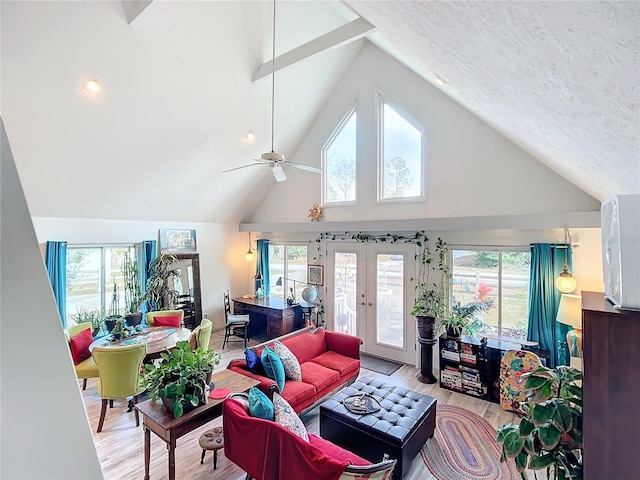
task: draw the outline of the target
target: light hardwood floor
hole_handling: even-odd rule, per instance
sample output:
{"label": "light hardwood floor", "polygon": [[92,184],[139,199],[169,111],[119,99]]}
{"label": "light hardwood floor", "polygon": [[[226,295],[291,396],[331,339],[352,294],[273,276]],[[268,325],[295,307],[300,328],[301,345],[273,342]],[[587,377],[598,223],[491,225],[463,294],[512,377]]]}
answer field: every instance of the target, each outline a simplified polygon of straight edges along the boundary
{"label": "light hardwood floor", "polygon": [[[104,478],[108,480],[125,479],[142,479],[144,475],[143,434],[142,427],[135,428],[134,412],[127,413],[127,400],[115,400],[113,409],[108,409],[102,432],[96,433],[101,404],[96,388],[97,379],[89,379],[87,389],[82,394]],[[481,415],[495,428],[517,419],[515,415],[502,410],[495,404],[439,388],[438,384],[426,385],[414,380],[418,369],[405,365],[392,375],[388,376],[362,369],[360,375],[373,377],[435,397],[439,404],[457,405]],[[219,452],[217,470],[213,471],[212,452],[207,452],[204,465],[200,464],[201,449],[198,444],[199,437],[205,430],[222,424],[222,418],[218,418],[209,424],[179,439],[176,451],[176,479],[200,480],[209,479],[243,480],[246,474],[224,457],[223,451]],[[151,453],[150,476],[152,480],[168,479],[168,457],[165,444],[151,433]],[[222,351],[222,332],[213,332],[210,347],[223,355],[217,370],[225,369],[230,359],[243,357],[243,343],[231,343]],[[434,480],[419,453],[414,459],[404,480]],[[302,417],[310,433],[319,434],[318,407]]]}

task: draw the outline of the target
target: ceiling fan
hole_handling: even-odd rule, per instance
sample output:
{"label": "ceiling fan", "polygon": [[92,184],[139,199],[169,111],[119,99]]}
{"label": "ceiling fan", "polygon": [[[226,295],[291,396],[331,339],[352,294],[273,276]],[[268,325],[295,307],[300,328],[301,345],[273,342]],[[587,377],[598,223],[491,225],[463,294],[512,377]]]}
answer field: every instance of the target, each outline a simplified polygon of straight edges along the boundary
{"label": "ceiling fan", "polygon": [[274,0],[273,9],[273,22],[272,81],[271,124],[271,151],[262,153],[260,159],[254,159],[254,163],[221,171],[223,173],[258,165],[268,165],[277,182],[282,182],[288,179],[282,166],[292,167],[317,173],[323,173],[323,169],[299,163],[290,162],[286,160],[284,154],[274,151],[274,133],[275,77],[275,69],[276,9],[276,2]]}

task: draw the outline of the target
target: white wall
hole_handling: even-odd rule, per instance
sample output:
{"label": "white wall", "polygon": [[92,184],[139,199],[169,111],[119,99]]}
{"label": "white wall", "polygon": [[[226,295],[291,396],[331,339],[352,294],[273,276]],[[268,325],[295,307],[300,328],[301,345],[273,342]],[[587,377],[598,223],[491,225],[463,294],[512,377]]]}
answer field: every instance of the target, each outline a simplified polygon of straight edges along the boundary
{"label": "white wall", "polygon": [[[348,110],[357,104],[358,180],[358,205],[351,207],[325,206],[324,221],[367,220],[537,214],[541,213],[599,211],[600,203],[562,178],[427,82],[369,42],[360,53],[336,88],[296,151],[287,158],[291,161],[321,166],[320,153],[322,147]],[[377,149],[375,95],[378,87],[424,127],[426,150],[426,201],[388,205],[376,205],[375,172]],[[258,210],[246,216],[245,220],[259,222],[307,222],[308,208],[321,201],[321,180],[319,175],[290,168],[286,170],[290,180],[275,185]]]}
{"label": "white wall", "polygon": [[0,149],[1,157],[1,288],[2,298],[0,328],[0,364],[2,420],[0,434],[0,477],[6,479],[98,479],[102,475],[75,372],[54,299],[4,128],[1,121],[2,136]]}
{"label": "white wall", "polygon": [[228,288],[233,296],[252,292],[250,278],[254,273],[251,266],[243,259],[247,248],[247,234],[238,232],[237,225],[143,221],[130,221],[33,217],[33,223],[39,243],[49,241],[66,241],[70,244],[110,244],[135,243],[140,241],[158,239],[158,233],[160,228],[196,229],[197,248],[200,258],[202,301],[202,310],[214,323],[215,329],[224,326],[223,291]]}

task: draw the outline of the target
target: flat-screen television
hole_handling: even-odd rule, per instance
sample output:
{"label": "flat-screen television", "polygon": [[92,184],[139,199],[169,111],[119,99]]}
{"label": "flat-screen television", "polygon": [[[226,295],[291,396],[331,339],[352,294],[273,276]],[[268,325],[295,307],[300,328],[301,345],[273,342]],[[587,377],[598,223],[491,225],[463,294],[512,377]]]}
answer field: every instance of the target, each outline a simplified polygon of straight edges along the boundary
{"label": "flat-screen television", "polygon": [[603,271],[605,295],[616,307],[623,309],[640,309],[640,194],[616,195],[601,204],[601,219],[603,258]]}

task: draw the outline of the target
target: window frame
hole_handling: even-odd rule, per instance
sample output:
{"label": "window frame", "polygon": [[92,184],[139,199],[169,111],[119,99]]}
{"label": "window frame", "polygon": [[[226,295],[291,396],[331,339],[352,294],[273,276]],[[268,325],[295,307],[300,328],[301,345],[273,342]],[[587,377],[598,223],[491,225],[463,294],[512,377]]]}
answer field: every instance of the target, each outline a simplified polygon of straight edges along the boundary
{"label": "window frame", "polygon": [[[376,157],[376,204],[380,205],[387,204],[424,202],[426,199],[425,175],[426,175],[426,143],[424,126],[404,108],[397,102],[393,100],[378,87],[376,93],[375,107],[376,115],[376,144],[377,150]],[[383,198],[384,192],[384,104],[389,105],[392,109],[406,121],[420,132],[420,161],[419,163],[421,171],[419,176],[420,188],[420,194],[416,196],[391,198],[387,199]]]}
{"label": "window frame", "polygon": [[[503,335],[503,261],[503,253],[531,253],[529,245],[511,245],[507,246],[491,245],[448,245],[447,261],[450,267],[451,280],[449,284],[448,303],[450,309],[453,304],[454,298],[454,285],[453,281],[454,275],[454,268],[453,255],[454,251],[498,252],[499,256],[499,261],[497,275],[497,279],[498,283],[496,296],[497,300],[497,310],[498,330],[497,335]],[[527,300],[527,314],[530,308],[530,297]],[[529,270],[529,286],[531,281],[531,275]],[[525,337],[526,340],[528,334],[528,325]]]}
{"label": "window frame", "polygon": [[[309,242],[272,242],[270,241],[268,245],[269,250],[273,247],[284,247],[282,282],[283,294],[276,297],[286,299],[289,291],[290,286],[294,287],[294,292],[296,292],[296,298],[299,298],[300,293],[297,289],[297,285],[302,285],[301,289],[306,287],[308,279],[308,271],[310,248]],[[289,260],[287,250],[290,247],[306,247],[306,253],[305,266],[303,270],[305,279],[304,281],[295,280],[295,284],[292,279],[287,277],[289,270],[288,271]],[[271,283],[270,281],[269,288],[269,296],[272,296],[272,292],[275,282]],[[271,280],[271,262],[269,262],[269,272],[267,273],[269,280]],[[270,257],[271,259],[270,250],[269,252]]]}
{"label": "window frame", "polygon": [[[321,164],[323,169],[322,178],[322,188],[321,197],[322,205],[326,207],[341,206],[354,206],[358,204],[359,193],[358,180],[358,159],[359,155],[358,142],[358,118],[357,105],[353,105],[342,117],[340,121],[337,125],[321,148]],[[328,164],[327,151],[350,120],[352,115],[355,115],[355,128],[356,132],[355,139],[355,152],[354,191],[354,200],[332,201],[328,201],[328,184],[327,180]]]}

